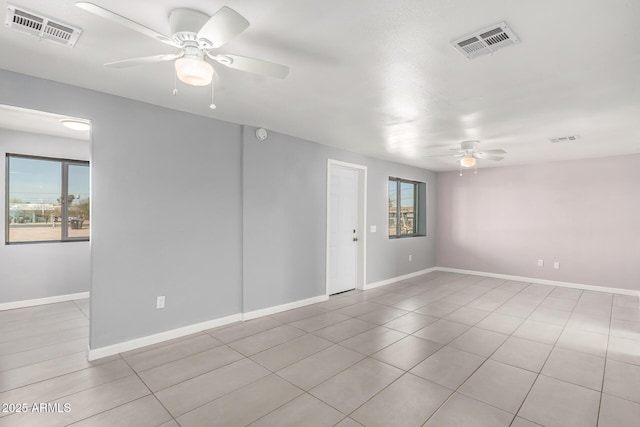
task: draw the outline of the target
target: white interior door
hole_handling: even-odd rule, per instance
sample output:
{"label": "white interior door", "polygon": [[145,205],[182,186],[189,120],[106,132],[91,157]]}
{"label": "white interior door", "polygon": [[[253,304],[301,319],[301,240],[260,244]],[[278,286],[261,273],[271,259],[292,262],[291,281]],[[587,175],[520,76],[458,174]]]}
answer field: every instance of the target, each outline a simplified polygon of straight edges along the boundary
{"label": "white interior door", "polygon": [[359,174],[357,170],[341,166],[333,165],[330,172],[329,219],[329,256],[327,292],[333,294],[356,288],[358,259],[358,236],[359,232],[358,223],[358,185]]}

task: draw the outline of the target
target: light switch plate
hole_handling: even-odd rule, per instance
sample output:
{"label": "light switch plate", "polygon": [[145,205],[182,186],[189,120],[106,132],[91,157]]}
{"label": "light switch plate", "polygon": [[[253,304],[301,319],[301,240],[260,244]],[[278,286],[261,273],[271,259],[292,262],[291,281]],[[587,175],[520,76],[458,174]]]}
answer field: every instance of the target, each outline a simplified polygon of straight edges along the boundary
{"label": "light switch plate", "polygon": [[377,226],[373,225],[371,226],[370,227],[370,231],[371,233],[375,233],[377,230]]}

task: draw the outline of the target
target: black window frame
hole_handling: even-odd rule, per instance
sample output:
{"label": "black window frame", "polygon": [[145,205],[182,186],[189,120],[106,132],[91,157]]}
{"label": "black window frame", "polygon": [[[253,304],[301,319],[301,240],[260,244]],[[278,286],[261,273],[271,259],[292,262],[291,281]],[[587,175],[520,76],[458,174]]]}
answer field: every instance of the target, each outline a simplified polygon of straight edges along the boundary
{"label": "black window frame", "polygon": [[[68,185],[68,167],[73,165],[90,167],[90,161],[73,159],[11,153],[6,153],[5,162],[5,245],[14,245],[67,242],[85,242],[90,241],[90,237],[68,237],[68,220],[69,216],[68,207],[66,202],[69,196]],[[61,192],[60,196],[61,210],[61,224],[60,239],[48,240],[18,241],[9,241],[10,211],[10,158],[15,158],[46,161],[59,163],[61,171]]]}
{"label": "black window frame", "polygon": [[[396,186],[395,221],[396,231],[395,235],[390,234],[390,229],[388,225],[387,230],[389,239],[396,239],[416,237],[422,237],[426,235],[421,229],[421,224],[422,218],[427,218],[421,208],[421,199],[426,196],[426,183],[418,181],[402,178],[390,176],[388,180],[387,195],[390,198],[389,189],[389,184],[393,182]],[[411,184],[413,187],[413,232],[402,234],[401,229],[401,222],[399,212],[401,209],[401,198],[402,194],[401,189],[402,184]],[[392,209],[388,202],[388,213],[387,218],[391,219]],[[424,187],[425,194],[421,195],[420,187]]]}

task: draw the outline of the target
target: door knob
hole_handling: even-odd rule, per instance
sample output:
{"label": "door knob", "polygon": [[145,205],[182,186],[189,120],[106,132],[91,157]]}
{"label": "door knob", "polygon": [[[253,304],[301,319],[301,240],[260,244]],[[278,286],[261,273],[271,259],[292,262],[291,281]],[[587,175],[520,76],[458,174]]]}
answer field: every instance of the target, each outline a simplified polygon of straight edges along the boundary
{"label": "door knob", "polygon": [[357,242],[358,240],[357,236],[356,238],[355,236],[353,239],[354,242]]}

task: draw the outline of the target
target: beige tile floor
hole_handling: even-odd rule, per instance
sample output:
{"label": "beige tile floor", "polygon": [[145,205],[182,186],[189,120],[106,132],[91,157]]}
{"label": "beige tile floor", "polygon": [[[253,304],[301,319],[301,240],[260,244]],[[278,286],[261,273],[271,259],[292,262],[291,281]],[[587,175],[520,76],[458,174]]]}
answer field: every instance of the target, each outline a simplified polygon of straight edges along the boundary
{"label": "beige tile floor", "polygon": [[[638,427],[640,423],[640,304],[635,297],[437,272],[367,291],[353,291],[335,296],[325,302],[211,330],[89,363],[84,356],[88,338],[88,301],[71,302],[0,312],[0,403],[6,406],[0,416],[0,426],[318,426],[481,426]],[[57,403],[60,413],[33,412],[33,403]],[[27,404],[27,413],[15,413],[15,404]]]}

